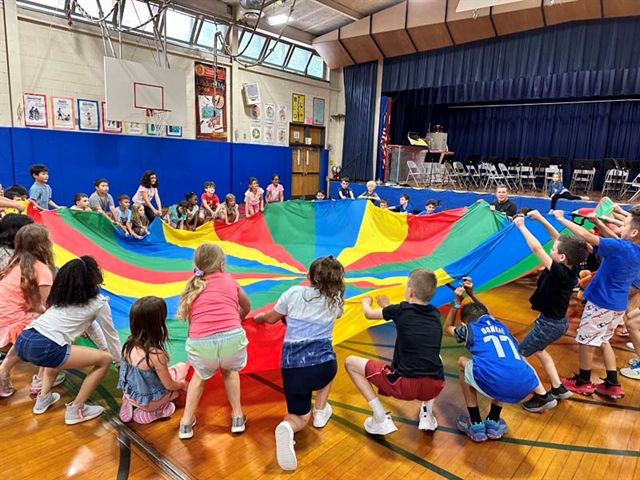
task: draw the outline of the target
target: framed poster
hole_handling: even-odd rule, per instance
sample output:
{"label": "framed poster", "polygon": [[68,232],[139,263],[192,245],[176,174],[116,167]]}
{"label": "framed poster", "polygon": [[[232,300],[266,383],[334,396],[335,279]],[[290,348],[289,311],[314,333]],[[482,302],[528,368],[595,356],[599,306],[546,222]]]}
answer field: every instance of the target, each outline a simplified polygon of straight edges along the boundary
{"label": "framed poster", "polygon": [[196,61],[194,69],[195,75],[196,117],[196,138],[201,139],[227,140],[228,132],[227,120],[226,89],[226,69],[223,67],[218,67],[216,72],[214,66]]}
{"label": "framed poster", "polygon": [[287,145],[287,140],[288,140],[286,127],[278,127],[277,130],[277,144],[280,145]]}
{"label": "framed poster", "polygon": [[250,132],[251,142],[254,143],[260,143],[262,138],[262,128],[260,124],[252,124],[250,128]]}
{"label": "framed poster", "polygon": [[103,118],[102,127],[102,131],[109,133],[122,133],[122,122],[113,120],[107,120],[107,109],[106,102],[101,102],[102,114],[102,120]]}
{"label": "framed poster", "polygon": [[33,93],[23,93],[25,127],[37,127],[44,128],[48,127],[48,122],[46,100],[46,95]]}
{"label": "framed poster", "polygon": [[321,98],[313,97],[313,125],[324,125],[324,118],[325,100]]}
{"label": "framed poster", "polygon": [[51,97],[52,111],[52,120],[53,128],[59,129],[75,130],[75,116],[74,101],[72,98],[60,97]]}
{"label": "framed poster", "polygon": [[125,124],[126,128],[126,132],[127,134],[136,135],[141,135],[144,133],[143,124],[136,122],[126,122]]}
{"label": "framed poster", "polygon": [[285,124],[287,123],[287,109],[286,105],[278,105],[277,110],[277,119],[278,123]]}
{"label": "framed poster", "polygon": [[168,125],[166,128],[166,136],[171,137],[182,137],[182,127],[178,126],[172,126]]}
{"label": "framed poster", "polygon": [[293,93],[292,96],[292,122],[304,123],[305,119],[305,96],[303,95]]}
{"label": "framed poster", "polygon": [[265,144],[274,144],[275,138],[275,129],[273,125],[272,125],[266,124],[268,125],[264,125],[263,130],[264,135],[263,136],[263,140]]}
{"label": "framed poster", "polygon": [[259,104],[255,104],[250,107],[250,116],[252,120],[258,120],[258,122],[261,118],[261,105]]}
{"label": "framed poster", "polygon": [[265,121],[270,122],[274,122],[276,117],[276,108],[275,104],[269,103],[265,103],[264,110],[265,108]]}
{"label": "framed poster", "polygon": [[163,128],[163,126],[161,125],[151,123],[147,123],[149,124],[146,124],[146,134],[150,136],[160,136]]}
{"label": "framed poster", "polygon": [[93,100],[77,99],[78,121],[79,130],[92,131],[99,131],[100,127],[99,108],[98,101]]}

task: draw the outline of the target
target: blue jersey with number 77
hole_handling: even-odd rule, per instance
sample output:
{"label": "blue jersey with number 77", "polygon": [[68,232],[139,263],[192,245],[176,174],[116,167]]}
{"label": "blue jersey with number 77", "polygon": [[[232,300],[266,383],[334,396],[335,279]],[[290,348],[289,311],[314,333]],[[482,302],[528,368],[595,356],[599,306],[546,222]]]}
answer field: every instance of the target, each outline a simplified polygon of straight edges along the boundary
{"label": "blue jersey with number 77", "polygon": [[487,395],[496,400],[508,403],[516,403],[524,399],[540,383],[533,369],[518,353],[518,342],[510,333],[505,325],[488,315],[484,315],[477,320],[466,325],[467,331],[466,346],[473,358],[473,376],[477,384]]}

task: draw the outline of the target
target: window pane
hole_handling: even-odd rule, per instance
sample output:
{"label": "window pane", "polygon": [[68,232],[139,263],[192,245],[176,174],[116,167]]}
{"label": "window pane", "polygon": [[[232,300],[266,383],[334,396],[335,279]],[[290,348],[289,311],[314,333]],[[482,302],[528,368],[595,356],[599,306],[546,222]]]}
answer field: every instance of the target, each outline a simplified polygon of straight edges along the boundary
{"label": "window pane", "polygon": [[311,55],[311,52],[298,47],[295,47],[287,66],[287,68],[298,71],[304,72],[306,68],[309,59]]}
{"label": "window pane", "polygon": [[[87,14],[94,18],[100,18],[100,14],[96,0],[77,0],[76,5],[76,14],[81,15],[80,11],[77,7],[81,7]],[[100,0],[100,4],[102,9],[102,15],[108,14],[112,9],[115,2],[114,0]]]}
{"label": "window pane", "polygon": [[[267,56],[264,62],[274,65],[282,66],[289,50],[290,45],[282,42],[277,42],[277,46],[275,40],[271,40],[266,51]],[[274,49],[270,55],[269,53],[273,47]]]}
{"label": "window pane", "polygon": [[[122,26],[131,28],[137,27],[151,18],[147,4],[138,0],[126,0],[122,21]],[[153,32],[153,20],[140,28],[147,32]],[[158,5],[150,4],[154,16],[158,11]]]}
{"label": "window pane", "polygon": [[[240,42],[238,53],[243,57],[254,59],[258,59],[264,45],[266,41],[266,38],[256,34],[252,37],[250,31],[245,31]],[[248,46],[245,51],[245,47],[251,38],[251,40]]]}
{"label": "window pane", "polygon": [[191,38],[193,27],[195,22],[195,18],[196,17],[172,10],[167,10],[166,20],[167,22],[167,37],[185,42],[189,42]]}
{"label": "window pane", "polygon": [[[198,45],[212,49],[214,42],[214,36],[216,32],[220,32],[223,38],[226,37],[228,26],[223,24],[216,24],[207,20],[203,24],[199,34],[196,42]],[[223,47],[221,39],[218,39],[218,48],[220,52]]]}
{"label": "window pane", "polygon": [[36,5],[40,5],[61,10],[64,10],[65,0],[27,0],[23,2],[17,2],[20,3]]}
{"label": "window pane", "polygon": [[307,75],[316,77],[324,79],[324,63],[321,57],[317,55],[313,55],[309,64],[307,71]]}

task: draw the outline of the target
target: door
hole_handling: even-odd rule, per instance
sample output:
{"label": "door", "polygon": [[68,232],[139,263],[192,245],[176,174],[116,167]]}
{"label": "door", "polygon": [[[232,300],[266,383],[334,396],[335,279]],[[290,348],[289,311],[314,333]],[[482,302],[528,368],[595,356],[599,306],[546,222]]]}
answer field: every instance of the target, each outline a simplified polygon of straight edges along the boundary
{"label": "door", "polygon": [[292,166],[291,189],[291,194],[293,198],[313,198],[319,187],[320,175],[320,149],[316,147],[300,146],[294,146],[292,149]]}

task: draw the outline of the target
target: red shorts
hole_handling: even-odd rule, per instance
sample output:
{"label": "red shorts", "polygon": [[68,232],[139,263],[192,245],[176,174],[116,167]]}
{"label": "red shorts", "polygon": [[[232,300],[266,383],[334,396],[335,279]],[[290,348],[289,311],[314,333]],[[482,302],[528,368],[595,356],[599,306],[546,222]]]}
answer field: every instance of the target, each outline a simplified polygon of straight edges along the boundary
{"label": "red shorts", "polygon": [[427,401],[436,398],[444,387],[444,379],[439,379],[432,377],[420,377],[412,378],[399,376],[392,382],[395,373],[389,365],[379,362],[370,359],[365,366],[365,375],[369,382],[376,386],[380,395],[392,397],[403,400],[414,400]]}

